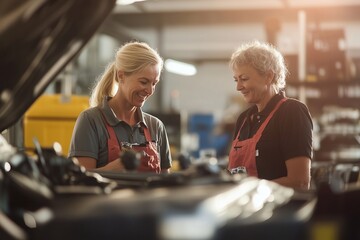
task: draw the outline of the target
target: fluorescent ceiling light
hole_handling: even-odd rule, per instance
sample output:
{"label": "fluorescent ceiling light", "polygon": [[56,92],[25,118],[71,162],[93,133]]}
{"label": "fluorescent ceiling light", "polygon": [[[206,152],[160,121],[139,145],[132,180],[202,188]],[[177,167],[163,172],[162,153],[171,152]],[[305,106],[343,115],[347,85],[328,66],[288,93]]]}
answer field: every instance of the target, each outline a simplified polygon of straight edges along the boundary
{"label": "fluorescent ceiling light", "polygon": [[116,3],[118,5],[129,5],[134,3],[137,2],[146,1],[144,0],[117,0]]}
{"label": "fluorescent ceiling light", "polygon": [[164,64],[167,71],[173,73],[186,76],[191,76],[196,74],[197,72],[197,70],[195,66],[194,65],[178,61],[171,59],[167,59]]}

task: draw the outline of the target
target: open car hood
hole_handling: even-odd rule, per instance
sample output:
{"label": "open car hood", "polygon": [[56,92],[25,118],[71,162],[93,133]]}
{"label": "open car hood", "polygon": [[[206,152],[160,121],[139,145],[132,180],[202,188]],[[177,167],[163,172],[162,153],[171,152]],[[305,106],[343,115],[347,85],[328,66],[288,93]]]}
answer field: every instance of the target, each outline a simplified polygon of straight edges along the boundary
{"label": "open car hood", "polygon": [[0,107],[0,132],[16,122],[42,93],[53,79],[82,48],[96,31],[115,6],[115,0],[18,0],[2,0],[0,11]]}

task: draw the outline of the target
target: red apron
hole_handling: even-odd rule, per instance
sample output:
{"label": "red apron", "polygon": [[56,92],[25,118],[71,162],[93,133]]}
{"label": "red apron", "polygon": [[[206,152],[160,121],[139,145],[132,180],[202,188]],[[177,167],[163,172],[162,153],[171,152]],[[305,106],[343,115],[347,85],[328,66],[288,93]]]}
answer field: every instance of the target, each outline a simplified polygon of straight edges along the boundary
{"label": "red apron", "polygon": [[[159,155],[157,151],[157,146],[156,142],[153,142],[151,138],[150,132],[148,128],[144,128],[144,132],[146,140],[145,146],[132,146],[132,149],[137,152],[140,152],[141,154],[140,164],[137,170],[141,172],[153,172],[160,173],[161,171],[160,163],[160,159]],[[121,147],[118,141],[116,136],[115,131],[112,126],[109,125],[104,116],[103,115],[104,120],[109,136],[107,141],[108,149],[108,162],[114,161],[120,157]]]}
{"label": "red apron", "polygon": [[232,173],[240,173],[238,172],[246,173],[250,176],[258,176],[256,164],[256,156],[258,156],[258,150],[256,150],[256,146],[258,142],[261,137],[264,130],[271,118],[281,105],[281,104],[288,99],[284,98],[279,101],[275,107],[262,124],[253,137],[241,141],[239,140],[240,132],[246,120],[245,119],[240,128],[237,137],[233,140],[231,148],[229,155],[229,159],[228,170]]}

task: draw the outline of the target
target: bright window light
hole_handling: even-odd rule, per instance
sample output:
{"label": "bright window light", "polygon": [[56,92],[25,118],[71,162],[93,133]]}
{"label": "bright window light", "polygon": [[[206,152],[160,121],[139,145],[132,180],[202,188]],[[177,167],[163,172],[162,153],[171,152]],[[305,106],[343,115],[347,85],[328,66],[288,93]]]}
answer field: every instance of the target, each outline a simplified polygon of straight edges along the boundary
{"label": "bright window light", "polygon": [[171,59],[167,59],[164,64],[167,71],[173,73],[186,76],[192,76],[196,74],[197,72],[197,70],[195,66],[194,65],[178,61]]}
{"label": "bright window light", "polygon": [[129,5],[134,3],[137,2],[146,1],[144,0],[117,0],[116,3],[118,5]]}

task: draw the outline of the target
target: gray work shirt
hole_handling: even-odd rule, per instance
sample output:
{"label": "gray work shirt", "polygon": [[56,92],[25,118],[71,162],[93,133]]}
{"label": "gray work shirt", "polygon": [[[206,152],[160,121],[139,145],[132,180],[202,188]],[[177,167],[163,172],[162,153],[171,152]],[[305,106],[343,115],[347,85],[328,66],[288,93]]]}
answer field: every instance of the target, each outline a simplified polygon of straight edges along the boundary
{"label": "gray work shirt", "polygon": [[149,128],[152,141],[156,141],[157,145],[157,150],[160,156],[161,169],[167,169],[171,167],[171,154],[166,130],[164,124],[157,118],[144,112],[139,108],[137,112],[140,120],[136,125],[132,127],[125,122],[116,118],[109,105],[108,104],[109,97],[103,99],[103,101],[101,106],[90,108],[80,113],[76,121],[71,140],[69,153],[68,157],[90,157],[96,159],[97,161],[96,167],[102,167],[108,163],[108,152],[107,141],[109,137],[100,109],[101,109],[109,125],[113,127],[117,136],[118,142],[139,143],[145,143],[146,139],[142,127],[146,127]]}

